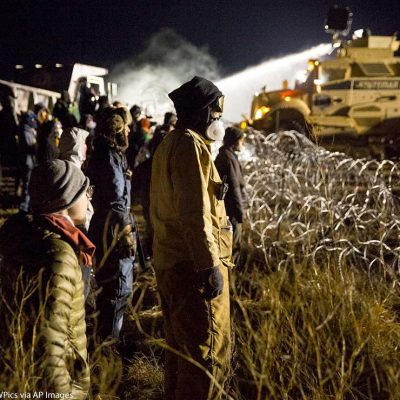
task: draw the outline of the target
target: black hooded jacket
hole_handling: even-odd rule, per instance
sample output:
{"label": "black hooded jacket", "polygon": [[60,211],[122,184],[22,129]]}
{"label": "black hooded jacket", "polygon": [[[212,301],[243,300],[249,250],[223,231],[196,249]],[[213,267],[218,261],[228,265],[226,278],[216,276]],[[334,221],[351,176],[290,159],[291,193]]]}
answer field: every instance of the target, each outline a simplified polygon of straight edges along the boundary
{"label": "black hooded jacket", "polygon": [[219,153],[216,158],[215,163],[216,166],[221,179],[226,179],[226,183],[228,183],[229,187],[225,197],[225,206],[227,214],[230,218],[235,218],[239,223],[243,222],[243,193],[245,184],[244,182],[241,165],[235,152],[231,146],[224,146],[219,149]]}

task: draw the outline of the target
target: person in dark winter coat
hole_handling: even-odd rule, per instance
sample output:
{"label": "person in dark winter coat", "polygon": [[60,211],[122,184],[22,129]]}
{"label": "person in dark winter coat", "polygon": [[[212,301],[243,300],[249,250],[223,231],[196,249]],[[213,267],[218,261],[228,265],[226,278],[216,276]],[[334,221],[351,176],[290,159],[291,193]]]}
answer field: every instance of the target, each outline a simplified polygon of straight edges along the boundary
{"label": "person in dark winter coat", "polygon": [[29,189],[33,214],[18,213],[10,217],[0,229],[0,315],[0,366],[2,382],[9,384],[6,389],[16,391],[23,386],[28,392],[45,393],[55,393],[63,398],[86,399],[90,385],[90,372],[88,363],[84,300],[81,265],[89,265],[94,251],[94,245],[75,226],[84,222],[88,199],[86,193],[90,182],[77,167],[67,161],[55,160],[37,166],[32,173]]}
{"label": "person in dark winter coat", "polygon": [[130,128],[129,141],[129,146],[127,150],[127,158],[129,166],[133,171],[135,165],[135,161],[140,149],[144,146],[148,139],[146,132],[142,127],[142,121],[145,117],[140,106],[134,105],[130,110],[132,120]]}
{"label": "person in dark winter coat", "polygon": [[146,260],[152,257],[153,232],[154,234],[150,218],[150,187],[152,162],[155,151],[166,135],[174,129],[176,122],[176,114],[167,111],[164,118],[164,124],[157,127],[153,136],[147,146],[147,157],[142,162],[135,166],[133,171],[132,186],[133,191],[132,197],[136,197],[142,206],[146,229],[145,247],[144,251]]}
{"label": "person in dark winter coat", "polygon": [[151,258],[152,254],[152,243],[153,231],[150,219],[149,209],[150,205],[150,185],[151,177],[152,155],[149,150],[147,156],[142,162],[137,165],[133,171],[132,178],[132,201],[139,203],[142,207],[143,216],[145,221],[145,226],[146,236],[144,242],[144,255],[147,260]]}
{"label": "person in dark winter coat", "polygon": [[16,97],[11,86],[0,84],[0,103],[1,107],[0,114],[0,165],[5,166],[16,167],[18,158],[17,132],[18,124],[18,120],[15,109],[15,103]]}
{"label": "person in dark winter coat", "polygon": [[102,111],[110,106],[108,96],[106,95],[100,95],[98,99],[98,108],[95,114],[95,119],[99,119],[98,118]]}
{"label": "person in dark winter coat", "polygon": [[89,236],[97,246],[95,265],[95,271],[98,284],[102,289],[97,299],[98,308],[100,312],[98,324],[98,334],[103,339],[110,337],[115,340],[119,339],[123,321],[123,316],[132,292],[133,272],[133,264],[136,247],[133,218],[130,213],[131,199],[131,173],[128,167],[125,153],[128,143],[128,134],[129,130],[127,114],[124,108],[110,107],[103,111],[101,118],[97,124],[93,153],[87,167],[87,174],[95,187],[93,199],[94,212],[89,229]]}
{"label": "person in dark winter coat", "polygon": [[[86,153],[87,159],[89,159],[93,150],[93,142],[95,134],[96,122],[95,118],[92,115],[88,114],[81,118],[78,128],[82,129],[88,132],[89,134],[86,140],[87,149]],[[85,164],[83,168],[87,167],[86,166]]]}
{"label": "person in dark winter coat", "polygon": [[53,120],[48,120],[42,124],[40,131],[38,132],[37,141],[38,145],[37,152],[37,162],[38,164],[56,159],[59,155],[59,151],[56,143],[57,141],[55,136],[56,122]]}
{"label": "person in dark winter coat", "polygon": [[32,112],[28,111],[22,115],[18,131],[18,154],[19,176],[21,183],[20,189],[17,191],[21,193],[21,202],[19,207],[21,211],[28,212],[29,208],[29,199],[28,186],[33,168],[34,168],[37,162],[37,134],[36,130],[37,126],[36,117]]}
{"label": "person in dark winter coat", "polygon": [[215,161],[220,177],[228,183],[228,190],[224,200],[227,214],[233,226],[233,258],[236,265],[238,264],[240,256],[240,250],[243,215],[243,205],[244,189],[245,185],[243,177],[242,168],[236,153],[242,151],[244,146],[244,133],[241,129],[234,127],[227,127],[223,141],[223,145],[220,149]]}
{"label": "person in dark winter coat", "polygon": [[42,129],[48,121],[51,121],[52,117],[52,116],[49,110],[45,105],[45,104],[40,102],[34,105],[34,114],[36,115],[37,123],[37,132],[39,136],[40,134]]}
{"label": "person in dark winter coat", "polygon": [[[40,102],[34,105],[34,112],[36,116],[37,124],[37,128],[38,148],[40,143],[40,162],[51,160],[57,158],[57,151],[55,143],[55,138],[51,137],[54,124],[52,116],[49,110],[44,103]],[[50,147],[53,146],[54,148]]]}
{"label": "person in dark winter coat", "polygon": [[89,86],[86,78],[80,78],[80,86],[79,90],[80,94],[79,101],[79,111],[81,118],[87,114],[94,115],[96,109],[97,101],[97,96],[94,88]]}
{"label": "person in dark winter coat", "polygon": [[70,108],[71,102],[69,94],[67,90],[63,90],[61,93],[61,96],[56,102],[53,109],[53,117],[58,119],[61,123],[64,129],[78,126],[78,122],[74,115],[70,112]]}
{"label": "person in dark winter coat", "polygon": [[152,138],[149,144],[150,150],[153,153],[158,146],[167,134],[173,130],[175,128],[177,120],[176,114],[175,114],[171,112],[167,112],[164,116],[164,121],[162,125],[156,127]]}

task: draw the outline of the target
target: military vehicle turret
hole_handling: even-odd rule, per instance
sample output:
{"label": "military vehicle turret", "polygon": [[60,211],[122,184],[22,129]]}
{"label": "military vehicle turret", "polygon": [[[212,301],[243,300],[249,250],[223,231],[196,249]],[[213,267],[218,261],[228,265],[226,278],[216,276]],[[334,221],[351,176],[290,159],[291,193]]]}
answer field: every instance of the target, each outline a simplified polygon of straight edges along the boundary
{"label": "military vehicle turret", "polygon": [[395,36],[374,36],[368,30],[356,31],[351,40],[343,40],[342,36],[348,33],[351,22],[351,10],[335,7],[330,9],[325,29],[333,34],[333,49],[337,56],[321,60],[310,60],[306,77],[303,82],[296,81],[295,88],[289,89],[286,84],[281,90],[260,92],[254,95],[249,123],[256,129],[267,132],[294,129],[309,135],[313,140],[331,150],[343,151],[355,157],[391,158],[400,156],[400,57],[395,56],[400,43]]}

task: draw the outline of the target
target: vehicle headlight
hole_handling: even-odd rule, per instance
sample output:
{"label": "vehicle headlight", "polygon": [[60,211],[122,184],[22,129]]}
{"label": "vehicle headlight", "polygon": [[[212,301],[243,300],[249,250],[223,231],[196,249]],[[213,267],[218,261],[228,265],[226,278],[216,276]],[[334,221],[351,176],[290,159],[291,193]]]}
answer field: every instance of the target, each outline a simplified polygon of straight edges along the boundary
{"label": "vehicle headlight", "polygon": [[271,108],[266,106],[261,106],[261,107],[257,109],[255,113],[255,117],[253,118],[257,119],[255,120],[260,119],[271,110]]}

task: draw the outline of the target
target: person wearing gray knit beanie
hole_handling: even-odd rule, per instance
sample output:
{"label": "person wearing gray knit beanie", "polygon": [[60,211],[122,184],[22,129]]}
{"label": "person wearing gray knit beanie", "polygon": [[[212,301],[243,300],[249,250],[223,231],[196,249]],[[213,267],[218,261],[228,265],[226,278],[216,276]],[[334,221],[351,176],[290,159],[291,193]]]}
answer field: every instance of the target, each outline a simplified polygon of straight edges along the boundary
{"label": "person wearing gray knit beanie", "polygon": [[28,190],[30,197],[30,205],[33,213],[38,214],[44,214],[55,213],[69,208],[73,206],[87,189],[89,185],[89,180],[78,167],[69,161],[61,160],[53,160],[41,164],[34,168],[29,185]]}
{"label": "person wearing gray knit beanie", "polygon": [[[83,400],[87,398],[90,385],[90,372],[87,348],[85,313],[85,285],[83,272],[90,269],[95,250],[95,246],[77,226],[85,222],[89,195],[87,191],[89,180],[72,162],[60,160],[53,160],[41,164],[33,169],[28,189],[31,200],[30,204],[32,213],[22,211],[9,217],[0,228],[0,287],[2,304],[8,305],[2,309],[0,344],[0,370],[8,371],[7,378],[12,382],[19,378],[14,371],[23,371],[32,383],[32,391],[44,390],[62,395],[69,394],[71,398]],[[20,348],[23,336],[23,353],[31,360],[27,368],[18,364],[18,359],[12,349]]]}

